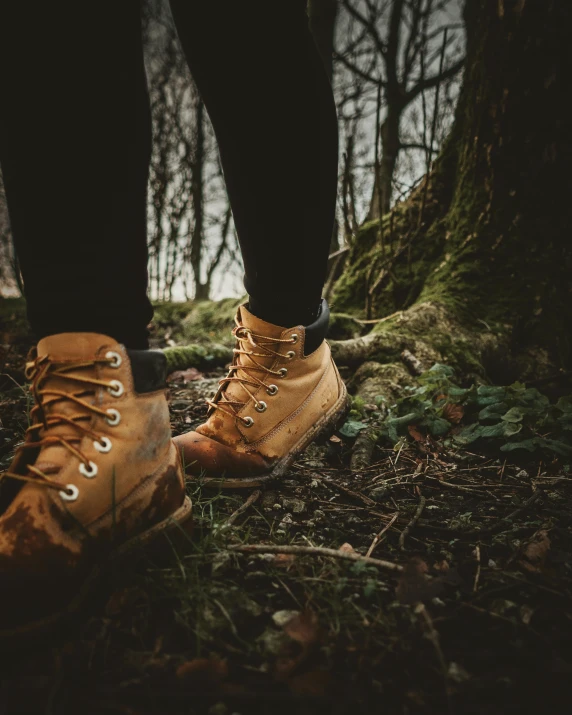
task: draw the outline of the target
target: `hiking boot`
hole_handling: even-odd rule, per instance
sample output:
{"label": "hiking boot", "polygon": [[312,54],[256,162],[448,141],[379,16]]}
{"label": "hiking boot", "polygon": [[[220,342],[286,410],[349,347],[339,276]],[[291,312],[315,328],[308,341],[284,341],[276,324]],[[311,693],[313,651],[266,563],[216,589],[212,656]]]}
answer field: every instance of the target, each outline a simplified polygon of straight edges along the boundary
{"label": "hiking boot", "polygon": [[329,437],[350,409],[347,392],[332,359],[330,349],[324,339],[329,319],[327,303],[323,300],[318,320],[308,327],[285,328],[268,323],[256,317],[243,305],[238,310],[233,334],[237,340],[233,361],[227,376],[220,381],[217,393],[208,401],[209,409],[206,422],[193,431],[174,438],[181,451],[187,473],[228,488],[257,486],[283,475],[296,457],[315,439]]}
{"label": "hiking boot", "polygon": [[30,425],[8,471],[0,475],[0,637],[20,636],[49,627],[79,607],[97,576],[118,559],[166,529],[186,522],[191,514],[191,502],[185,494],[183,473],[179,455],[172,441],[168,408],[164,390],[166,363],[164,355],[157,351],[128,350],[107,336],[93,333],[64,333],[42,339],[26,366],[26,375],[31,381],[35,404],[30,414]]}

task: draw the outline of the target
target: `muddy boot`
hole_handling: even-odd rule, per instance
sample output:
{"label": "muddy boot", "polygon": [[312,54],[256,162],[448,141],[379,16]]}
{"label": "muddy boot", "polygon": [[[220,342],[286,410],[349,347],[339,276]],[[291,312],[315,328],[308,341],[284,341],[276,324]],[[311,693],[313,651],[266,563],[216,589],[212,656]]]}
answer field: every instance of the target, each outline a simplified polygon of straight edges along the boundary
{"label": "muddy boot", "polygon": [[128,350],[107,336],[91,333],[65,333],[42,339],[26,368],[35,401],[24,443],[19,447],[9,470],[0,476],[0,640],[50,629],[61,617],[77,610],[99,575],[139,545],[167,529],[188,522],[192,503],[185,494],[183,473],[178,452],[172,441],[167,401],[164,392],[166,364],[161,352]]}
{"label": "muddy boot", "polygon": [[181,450],[187,473],[228,488],[249,487],[259,485],[283,475],[296,457],[316,438],[329,436],[344,418],[348,409],[347,391],[333,362],[328,344],[324,340],[329,318],[327,303],[323,301],[319,318],[309,327],[285,328],[270,324],[252,315],[244,305],[239,308],[233,333],[237,340],[234,359],[227,376],[222,380],[215,396],[210,401],[207,421],[196,430],[174,438]]}

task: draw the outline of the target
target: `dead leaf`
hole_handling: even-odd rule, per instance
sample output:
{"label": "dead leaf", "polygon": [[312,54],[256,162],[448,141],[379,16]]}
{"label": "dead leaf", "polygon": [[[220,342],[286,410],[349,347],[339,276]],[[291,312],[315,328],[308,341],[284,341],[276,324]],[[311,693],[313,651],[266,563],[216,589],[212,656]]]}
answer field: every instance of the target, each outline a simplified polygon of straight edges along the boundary
{"label": "dead leaf", "polygon": [[345,553],[355,553],[355,549],[352,546],[352,545],[346,542],[339,547],[339,551]]}
{"label": "dead leaf", "polygon": [[204,375],[200,371],[193,367],[183,371],[176,371],[170,374],[167,378],[168,382],[182,382],[186,383],[192,381],[203,379]]}
{"label": "dead leaf", "polygon": [[522,567],[527,570],[534,573],[541,573],[544,568],[546,560],[551,543],[547,530],[539,530],[533,535],[529,541],[523,548],[519,562]]}
{"label": "dead leaf", "polygon": [[295,560],[295,555],[291,554],[276,554],[272,560],[273,566],[284,567],[289,567]]}
{"label": "dead leaf", "polygon": [[429,568],[421,558],[417,557],[412,559],[409,563],[405,565],[398,582],[396,589],[396,595],[400,603],[410,605],[417,602],[431,599],[440,593],[443,587],[442,581],[435,579],[430,579],[427,575]]}
{"label": "dead leaf", "polygon": [[317,614],[311,610],[306,610],[292,617],[283,627],[284,631],[290,638],[306,647],[307,647],[317,642],[319,630]]}
{"label": "dead leaf", "polygon": [[459,404],[453,403],[447,403],[444,407],[442,411],[442,415],[444,419],[448,420],[451,424],[458,424],[464,416],[464,411],[463,407]]}
{"label": "dead leaf", "polygon": [[314,698],[323,698],[331,693],[332,683],[332,677],[329,672],[322,670],[315,670],[295,675],[288,679],[288,684],[292,693],[298,696]]}
{"label": "dead leaf", "polygon": [[408,425],[408,431],[410,435],[415,441],[423,443],[426,439],[424,435],[418,430],[416,426],[412,425]]}
{"label": "dead leaf", "polygon": [[193,681],[207,685],[218,684],[228,676],[228,666],[225,660],[214,658],[196,658],[180,665],[176,671],[176,676],[180,679],[187,681]]}

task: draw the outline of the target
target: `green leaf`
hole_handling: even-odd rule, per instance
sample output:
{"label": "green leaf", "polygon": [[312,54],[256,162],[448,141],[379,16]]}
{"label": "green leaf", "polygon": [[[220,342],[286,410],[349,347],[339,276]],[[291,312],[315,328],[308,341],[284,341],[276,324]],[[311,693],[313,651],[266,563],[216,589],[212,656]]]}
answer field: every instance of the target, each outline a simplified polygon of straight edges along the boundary
{"label": "green leaf", "polygon": [[507,402],[495,402],[494,404],[490,404],[480,411],[478,417],[480,421],[489,420],[493,420],[497,421],[501,416],[508,408]]}
{"label": "green leaf", "polygon": [[353,420],[349,420],[340,428],[339,433],[348,438],[352,438],[356,437],[361,430],[367,428],[367,424],[357,421]]}
{"label": "green leaf", "polygon": [[524,440],[517,442],[510,442],[505,444],[500,447],[501,451],[506,452],[513,451],[519,449],[524,449],[530,452],[536,451],[538,445],[535,438]]}
{"label": "green leaf", "polygon": [[433,436],[441,436],[447,433],[451,429],[451,424],[445,419],[431,414],[426,416],[419,424],[428,428],[430,432]]}
{"label": "green leaf", "polygon": [[509,437],[513,436],[519,433],[523,429],[523,424],[519,424],[514,422],[505,422],[504,425],[504,433],[503,431],[504,436]]}
{"label": "green leaf", "polygon": [[480,438],[495,438],[504,436],[505,425],[502,422],[497,424],[484,426],[481,427],[481,431]]}
{"label": "green leaf", "polygon": [[464,445],[470,444],[478,439],[481,435],[483,427],[477,423],[467,426],[454,436],[454,440],[459,443]]}
{"label": "green leaf", "polygon": [[524,414],[520,408],[516,407],[513,407],[507,411],[501,418],[503,421],[511,423],[517,423],[523,421]]}

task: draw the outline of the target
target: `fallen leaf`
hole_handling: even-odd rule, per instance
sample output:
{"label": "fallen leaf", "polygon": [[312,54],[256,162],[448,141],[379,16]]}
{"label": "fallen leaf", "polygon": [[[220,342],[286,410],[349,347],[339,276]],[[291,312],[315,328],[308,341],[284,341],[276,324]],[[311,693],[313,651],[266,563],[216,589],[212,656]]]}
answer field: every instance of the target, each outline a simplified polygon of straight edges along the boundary
{"label": "fallen leaf", "polygon": [[283,627],[284,631],[290,638],[306,647],[311,645],[317,642],[319,630],[317,614],[311,610],[305,610],[293,616]]}
{"label": "fallen leaf", "polygon": [[408,425],[408,431],[410,435],[415,441],[420,442],[425,442],[425,436],[418,430],[416,426],[412,425]]}
{"label": "fallen leaf", "polygon": [[187,681],[195,681],[208,685],[217,684],[228,676],[228,666],[225,660],[214,658],[196,658],[181,664],[176,671],[177,678]]}
{"label": "fallen leaf", "polygon": [[538,530],[523,548],[519,562],[522,567],[527,570],[534,573],[539,573],[543,570],[551,543],[547,530]]}
{"label": "fallen leaf", "polygon": [[339,547],[339,551],[345,553],[355,553],[355,549],[350,544],[346,542]]}
{"label": "fallen leaf", "polygon": [[204,375],[200,371],[193,367],[183,371],[176,371],[172,373],[167,377],[167,381],[170,382],[181,381],[185,383],[198,380],[203,379]]}
{"label": "fallen leaf", "polygon": [[441,591],[443,587],[442,581],[437,579],[430,579],[427,574],[428,570],[427,564],[420,558],[416,557],[404,566],[396,588],[396,595],[400,603],[410,605],[421,601],[428,600],[438,595]]}
{"label": "fallen leaf", "polygon": [[288,682],[291,692],[295,695],[308,698],[323,698],[331,693],[332,681],[332,677],[329,672],[322,670],[314,670],[289,677]]}
{"label": "fallen leaf", "polygon": [[451,403],[447,403],[442,410],[442,414],[443,418],[447,420],[453,424],[458,424],[464,416],[464,411],[463,407],[459,404]]}
{"label": "fallen leaf", "polygon": [[295,555],[291,554],[276,554],[272,561],[273,565],[280,567],[287,567],[291,565],[295,560]]}

